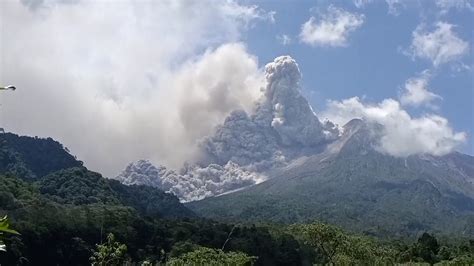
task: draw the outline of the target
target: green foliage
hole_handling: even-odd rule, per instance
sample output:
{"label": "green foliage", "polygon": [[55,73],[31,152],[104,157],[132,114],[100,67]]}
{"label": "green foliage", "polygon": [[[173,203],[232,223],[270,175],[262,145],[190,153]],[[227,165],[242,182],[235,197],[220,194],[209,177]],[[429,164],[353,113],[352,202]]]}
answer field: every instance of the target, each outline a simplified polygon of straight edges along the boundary
{"label": "green foliage", "polygon": [[122,184],[116,180],[107,180],[110,187],[116,194],[117,199],[124,205],[131,206],[143,215],[151,217],[181,218],[188,217],[197,217],[194,213],[182,204],[180,203],[178,198],[172,194],[166,193],[156,188],[142,185],[137,185],[127,186]]}
{"label": "green foliage", "polygon": [[431,265],[471,265],[473,259],[474,249],[471,249],[470,245],[474,240],[470,240],[468,241],[460,239],[455,240],[451,239],[451,243],[445,242],[441,245],[439,240],[433,235],[425,232],[419,237],[417,241],[409,245],[402,245],[398,247],[398,252],[399,252],[397,261],[406,263],[409,262],[425,262]]}
{"label": "green foliage", "polygon": [[318,253],[322,254],[326,264],[327,263],[335,263],[334,257],[344,248],[343,246],[348,244],[346,239],[342,231],[337,227],[320,223],[315,223],[313,224],[301,225],[292,227],[291,230],[295,232],[301,234],[306,244],[316,249]]}
{"label": "green foliage", "polygon": [[59,203],[66,204],[82,205],[89,204],[99,203],[115,205],[120,204],[120,202],[117,197],[117,193],[113,191],[106,179],[103,178],[100,174],[86,170],[86,168],[83,167],[79,168],[72,168],[58,171],[44,177],[38,181],[38,185],[42,194],[47,196]]}
{"label": "green foliage", "polygon": [[2,173],[9,172],[25,179],[32,179],[44,176],[50,173],[63,169],[82,166],[82,162],[77,160],[69,152],[62,144],[50,138],[45,139],[34,137],[20,136],[10,133],[0,134],[0,170]]}
{"label": "green foliage", "polygon": [[[98,203],[77,205],[55,202],[50,194],[44,196],[37,187],[11,176],[0,176],[0,189],[4,195],[9,195],[10,201],[0,201],[0,209],[9,213],[13,227],[23,234],[19,237],[10,237],[5,240],[9,248],[6,252],[0,253],[0,263],[7,265],[15,265],[26,259],[33,264],[42,263],[48,265],[83,265],[88,264],[92,248],[103,239],[101,232],[111,232],[125,243],[130,260],[134,262],[147,261],[153,264],[165,262],[167,258],[179,257],[196,250],[197,246],[205,246],[216,249],[220,249],[234,227],[233,233],[225,247],[225,252],[240,252],[259,258],[254,261],[255,265],[306,265],[310,263],[361,264],[391,264],[397,262],[403,263],[424,261],[419,252],[422,245],[436,252],[436,242],[440,246],[436,256],[440,262],[445,264],[460,261],[470,261],[473,248],[470,242],[457,240],[453,243],[443,242],[421,235],[420,240],[413,243],[383,244],[365,236],[349,234],[337,227],[320,223],[305,225],[296,225],[287,230],[282,225],[264,226],[227,224],[194,217],[173,219],[146,216],[132,206]],[[112,191],[118,191],[111,185]],[[331,260],[327,254],[333,254]]]}
{"label": "green foliage", "polygon": [[[0,135],[0,214],[8,213],[11,226],[21,232],[21,236],[10,234],[3,239],[8,248],[6,252],[0,252],[0,265],[87,265],[96,247],[97,263],[108,254],[123,258],[126,251],[115,240],[96,246],[103,238],[103,232],[110,232],[128,246],[126,256],[132,263],[141,262],[145,265],[164,264],[169,257],[172,261],[184,263],[184,259],[228,259],[244,264],[249,262],[258,265],[304,265],[329,263],[340,264],[378,264],[438,262],[442,265],[453,263],[471,264],[474,251],[474,240],[462,239],[438,240],[432,235],[422,235],[417,242],[408,241],[382,243],[368,236],[383,231],[383,228],[357,227],[359,235],[350,234],[337,227],[319,223],[287,227],[283,225],[273,225],[235,224],[235,215],[240,215],[249,221],[254,217],[265,220],[273,220],[283,218],[284,222],[295,220],[305,220],[317,214],[326,217],[336,217],[336,222],[349,223],[354,220],[373,219],[378,212],[390,213],[390,208],[384,210],[382,205],[375,208],[375,214],[370,210],[362,216],[355,211],[365,202],[351,202],[345,205],[345,214],[337,216],[333,211],[329,201],[321,201],[324,197],[312,189],[309,195],[303,188],[315,188],[313,181],[305,180],[286,184],[297,188],[301,193],[295,196],[295,202],[285,202],[276,197],[268,197],[253,208],[248,208],[240,213],[239,207],[253,200],[252,196],[237,199],[220,208],[214,208],[216,215],[228,215],[229,223],[220,222],[199,218],[180,203],[176,197],[154,188],[143,186],[125,186],[114,180],[109,180],[83,167],[59,144],[51,140],[28,138],[24,139],[12,134]],[[421,192],[415,207],[406,214],[411,222],[404,224],[411,229],[407,231],[395,231],[402,235],[413,230],[421,230],[420,220],[410,212],[420,209],[419,202],[433,203],[433,198],[422,196],[432,192],[432,187],[422,182],[415,182],[407,193],[413,193],[410,189]],[[367,201],[377,200],[378,196],[393,197],[393,204],[397,194],[407,190],[393,185],[383,185],[383,190],[375,190],[376,195],[368,195]],[[344,202],[351,198],[339,198],[361,190],[352,191],[337,187],[339,193],[330,194]],[[465,236],[472,236],[474,220],[473,215],[471,220],[463,224]],[[390,224],[405,223],[389,215],[390,221],[374,221],[375,224],[386,224],[393,229]],[[338,178],[345,178],[346,170],[332,169]],[[335,188],[328,179],[327,184],[320,187],[334,193]],[[318,207],[307,203],[315,198],[321,203]],[[369,185],[362,175],[356,184]],[[349,162],[352,167],[361,167],[355,162]],[[356,174],[361,169],[353,169]],[[225,249],[220,251],[226,241]]]}
{"label": "green foliage", "polygon": [[468,255],[463,255],[455,258],[451,260],[444,260],[440,262],[435,264],[436,265],[474,265],[474,255],[472,254]]}
{"label": "green foliage", "polygon": [[5,175],[7,176],[0,175],[0,204],[2,209],[8,210],[22,207],[22,202],[28,202],[34,200],[35,196],[38,192],[37,188],[11,175]]}
{"label": "green foliage", "polygon": [[14,234],[19,234],[18,232],[14,230],[9,227],[9,222],[7,216],[2,217],[4,218],[0,218],[0,251],[6,251],[6,247],[3,241],[4,235],[5,233]]}
{"label": "green foliage", "polygon": [[[131,260],[136,262],[147,260],[153,263],[164,262],[167,257],[178,256],[193,250],[189,246],[206,246],[214,248],[221,248],[234,225],[221,223],[194,217],[181,217],[187,213],[183,211],[180,218],[176,212],[187,209],[176,200],[168,200],[172,195],[160,196],[163,192],[147,187],[127,187],[115,182],[103,183],[107,179],[99,178],[95,189],[109,191],[115,200],[107,200],[79,205],[75,195],[76,186],[82,185],[89,190],[89,174],[86,170],[77,168],[59,172],[61,175],[53,174],[32,184],[11,176],[0,176],[0,195],[4,195],[10,200],[0,201],[0,210],[9,211],[13,226],[22,233],[21,237],[8,239],[9,250],[4,254],[0,254],[0,263],[13,266],[26,258],[32,263],[40,263],[48,265],[83,265],[88,263],[92,247],[102,239],[101,232],[111,232],[119,239],[125,240]],[[278,265],[301,264],[300,244],[289,234],[277,233],[271,234],[267,227],[247,226],[242,225],[236,228],[226,247],[226,251],[244,252],[253,256],[259,256],[256,265]],[[41,194],[43,183],[48,185],[48,194]],[[154,203],[147,204],[147,194]],[[78,170],[82,173],[69,177]],[[53,176],[58,177],[57,181],[52,180]],[[149,216],[154,213],[159,215]]]}
{"label": "green foliage", "polygon": [[246,254],[241,252],[224,252],[219,249],[214,249],[203,247],[201,247],[193,251],[187,253],[177,258],[173,258],[168,261],[166,265],[173,266],[196,265],[236,265],[253,265],[257,258]]}
{"label": "green foliage", "polygon": [[317,222],[317,223],[290,226],[290,230],[301,237],[305,244],[311,246],[320,256],[316,262],[324,264],[328,263],[335,264],[360,264],[364,263],[375,264],[385,264],[393,262],[395,252],[390,248],[379,245],[367,237],[351,235],[343,231],[338,227]]}
{"label": "green foliage", "polygon": [[181,241],[174,244],[169,254],[169,257],[174,258],[179,257],[185,254],[193,251],[199,248],[199,246],[189,241]]}
{"label": "green foliage", "polygon": [[58,171],[41,178],[37,183],[41,193],[57,203],[80,205],[92,204],[123,205],[132,207],[145,216],[173,218],[182,217],[195,217],[194,213],[182,205],[174,195],[166,193],[156,188],[144,186],[126,186],[115,180],[104,179],[100,174],[88,170],[84,167],[76,167]]}
{"label": "green foliage", "polygon": [[418,240],[417,251],[419,256],[425,261],[431,264],[432,264],[438,261],[438,258],[436,254],[438,254],[439,249],[439,245],[437,239],[433,236],[425,232],[422,235]]}
{"label": "green foliage", "polygon": [[116,241],[114,235],[110,233],[107,237],[107,242],[103,244],[96,245],[96,250],[93,254],[90,259],[91,265],[96,266],[116,266],[123,265],[127,258],[127,246]]}
{"label": "green foliage", "polygon": [[9,224],[8,217],[6,216],[2,217],[4,218],[0,218],[0,234],[5,233],[15,234],[19,234],[18,232],[8,227],[10,226]]}

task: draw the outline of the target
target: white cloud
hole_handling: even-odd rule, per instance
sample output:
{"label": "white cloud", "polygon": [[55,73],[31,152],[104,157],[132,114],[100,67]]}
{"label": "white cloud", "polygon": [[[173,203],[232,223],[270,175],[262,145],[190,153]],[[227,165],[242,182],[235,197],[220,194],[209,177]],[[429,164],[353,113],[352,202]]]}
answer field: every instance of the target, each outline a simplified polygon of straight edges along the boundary
{"label": "white cloud", "polygon": [[451,69],[452,71],[457,73],[467,71],[471,71],[472,67],[468,65],[463,63],[464,62],[457,62],[453,64],[451,64]]}
{"label": "white cloud", "polygon": [[[434,10],[439,11],[440,15],[444,15],[452,9],[461,10],[465,10],[474,11],[474,2],[471,0],[443,0],[425,1],[403,0],[385,0],[388,8],[388,14],[395,16],[401,15],[400,14],[403,9],[414,8],[423,9],[422,13],[431,12]],[[361,8],[365,7],[365,6],[370,3],[374,0],[353,0],[356,7]]]}
{"label": "white cloud", "polygon": [[435,30],[430,32],[425,30],[423,26],[418,26],[413,33],[413,38],[409,53],[414,57],[430,60],[434,66],[436,66],[460,59],[464,55],[468,53],[469,47],[468,43],[457,36],[455,32],[453,31],[454,25],[444,22],[437,22]]}
{"label": "white cloud", "polygon": [[[239,4],[233,0],[229,0],[227,1],[220,1],[224,3],[219,3],[219,1],[210,2],[209,4],[214,4],[219,8],[222,13],[232,18],[240,19],[245,22],[246,26],[250,24],[256,20],[265,20],[274,24],[275,20],[276,11],[271,11],[267,12],[261,9],[256,5],[247,6]],[[189,2],[181,0],[181,4],[186,4]]]}
{"label": "white cloud", "polygon": [[468,0],[436,0],[436,2],[435,3],[437,7],[441,9],[441,13],[445,13],[449,11],[451,9],[456,9],[460,10],[463,9],[467,9],[473,11],[474,7],[472,1]]}
{"label": "white cloud", "polygon": [[277,35],[276,38],[280,44],[284,45],[284,46],[288,45],[292,43],[292,40],[290,36],[285,34],[280,34],[282,35]]}
{"label": "white cloud", "polygon": [[82,1],[65,4],[60,1],[45,1],[32,8],[15,1],[0,2],[2,30],[2,36],[13,36],[6,41],[2,40],[0,79],[2,83],[15,84],[18,89],[15,93],[0,95],[2,104],[1,123],[6,130],[23,134],[53,137],[62,142],[89,167],[110,176],[116,174],[124,165],[139,158],[147,158],[175,168],[194,154],[196,140],[206,135],[232,110],[239,108],[248,109],[259,96],[264,76],[258,68],[257,59],[247,53],[244,45],[232,42],[239,41],[242,32],[258,20],[268,20],[269,15],[255,6],[240,5],[233,1],[128,1],[110,2]]}
{"label": "white cloud", "polygon": [[401,104],[405,105],[409,105],[416,106],[425,105],[433,108],[432,102],[437,99],[442,99],[442,97],[429,91],[428,87],[429,83],[430,75],[426,70],[420,76],[408,79],[405,84],[403,93],[401,94],[400,99]]}
{"label": "white cloud", "polygon": [[354,0],[353,2],[356,7],[359,8],[363,8],[367,5],[373,2],[373,0]]}
{"label": "white cloud", "polygon": [[364,15],[349,12],[333,6],[329,6],[326,14],[321,14],[319,19],[313,16],[301,26],[300,39],[302,42],[313,46],[331,46],[335,47],[340,46],[347,46],[349,34],[353,32],[363,24],[364,20]]}
{"label": "white cloud", "polygon": [[429,114],[415,118],[410,116],[406,111],[402,109],[400,103],[393,99],[386,99],[377,104],[364,104],[357,96],[343,101],[329,101],[327,109],[322,115],[339,124],[342,125],[354,118],[361,118],[367,121],[377,123],[383,126],[384,130],[380,142],[376,148],[380,151],[394,156],[401,157],[417,154],[422,154],[443,155],[453,151],[465,142],[467,137],[466,133],[462,132],[454,132],[450,126],[446,118],[433,114]]}
{"label": "white cloud", "polygon": [[386,1],[388,8],[388,13],[392,15],[397,16],[400,14],[400,9],[404,8],[405,6],[404,0],[386,0]]}

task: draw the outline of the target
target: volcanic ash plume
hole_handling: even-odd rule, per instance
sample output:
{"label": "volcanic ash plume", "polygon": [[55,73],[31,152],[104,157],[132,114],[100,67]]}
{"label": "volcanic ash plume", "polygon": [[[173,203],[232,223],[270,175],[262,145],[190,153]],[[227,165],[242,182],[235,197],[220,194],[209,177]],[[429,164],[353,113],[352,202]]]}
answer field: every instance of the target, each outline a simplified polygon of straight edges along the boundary
{"label": "volcanic ash plume", "polygon": [[312,110],[311,106],[301,94],[299,83],[301,76],[297,63],[290,56],[281,56],[265,66],[266,84],[264,96],[257,104],[255,114],[249,115],[243,111],[234,111],[225,121],[223,125],[218,127],[214,135],[206,139],[203,146],[209,156],[216,162],[221,164],[231,160],[241,165],[260,164],[264,161],[268,161],[264,165],[279,163],[291,153],[294,157],[294,150],[304,148],[312,148],[337,138],[340,133],[331,122],[321,123]]}
{"label": "volcanic ash plume", "polygon": [[336,139],[339,135],[337,128],[330,122],[321,123],[312,110],[311,106],[301,94],[299,83],[301,76],[297,63],[290,56],[281,56],[265,66],[266,87],[262,98],[257,102],[253,113],[248,113],[243,110],[235,110],[226,118],[223,124],[217,127],[213,135],[205,138],[200,145],[203,156],[196,164],[184,166],[180,171],[169,170],[164,167],[155,167],[145,160],[130,164],[124,172],[116,178],[127,184],[146,184],[154,186],[176,195],[183,201],[191,201],[217,195],[261,182],[265,180],[265,172],[275,167],[283,166],[293,159],[303,155],[303,152],[316,152],[324,147],[326,143]]}
{"label": "volcanic ash plume", "polygon": [[295,145],[310,146],[317,145],[328,140],[334,139],[338,136],[338,132],[333,130],[325,130],[323,126],[317,118],[308,102],[301,94],[299,84],[301,76],[297,63],[290,56],[282,56],[277,58],[273,62],[266,65],[266,78],[267,84],[265,94],[265,100],[264,105],[268,105],[273,114],[271,125],[278,133],[282,144],[290,146]]}

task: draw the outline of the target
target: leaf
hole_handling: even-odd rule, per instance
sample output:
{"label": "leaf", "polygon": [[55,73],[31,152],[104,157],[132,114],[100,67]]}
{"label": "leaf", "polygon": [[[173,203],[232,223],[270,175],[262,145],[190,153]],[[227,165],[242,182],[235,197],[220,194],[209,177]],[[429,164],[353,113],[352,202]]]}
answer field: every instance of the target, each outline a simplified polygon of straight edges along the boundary
{"label": "leaf", "polygon": [[0,219],[0,233],[8,233],[20,235],[18,234],[20,233],[14,230],[9,228],[9,224],[7,216],[4,216],[4,217]]}

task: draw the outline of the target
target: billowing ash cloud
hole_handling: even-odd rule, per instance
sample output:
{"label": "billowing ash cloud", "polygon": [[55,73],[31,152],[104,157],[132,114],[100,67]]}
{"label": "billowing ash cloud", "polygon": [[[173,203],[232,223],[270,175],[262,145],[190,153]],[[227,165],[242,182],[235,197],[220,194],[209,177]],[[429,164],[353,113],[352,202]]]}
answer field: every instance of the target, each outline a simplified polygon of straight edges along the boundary
{"label": "billowing ash cloud", "polygon": [[116,179],[127,185],[136,185],[142,184],[159,188],[167,192],[175,194],[183,202],[193,201],[220,194],[264,181],[265,177],[257,173],[247,171],[234,163],[229,162],[224,165],[211,164],[206,167],[190,166],[185,167],[179,172],[169,170],[163,166],[156,167],[147,160],[140,160],[136,162],[129,164],[126,168]]}
{"label": "billowing ash cloud", "polygon": [[266,98],[261,111],[265,112],[268,107],[273,113],[273,117],[271,125],[277,132],[283,145],[291,146],[289,145],[313,146],[325,141],[333,139],[337,136],[337,131],[326,130],[317,118],[308,102],[301,94],[299,84],[301,76],[298,66],[294,60],[288,56],[283,56],[275,59],[273,63],[267,64],[265,68],[267,84],[265,94]]}
{"label": "billowing ash cloud", "polygon": [[171,171],[163,167],[153,167],[149,161],[140,161],[130,164],[117,179],[126,184],[145,184],[157,187],[176,195],[183,201],[189,201],[217,195],[261,182],[265,179],[265,171],[272,167],[283,166],[292,159],[302,155],[307,151],[317,151],[323,149],[325,144],[337,138],[339,134],[337,127],[330,122],[321,123],[315,115],[306,99],[301,94],[299,84],[301,74],[295,61],[290,56],[281,56],[265,66],[266,84],[263,95],[256,104],[253,112],[247,112],[243,110],[235,110],[225,119],[224,123],[216,128],[215,133],[208,137],[203,139],[200,145],[201,157],[196,164],[188,165],[177,171]]}
{"label": "billowing ash cloud", "polygon": [[224,124],[218,127],[214,135],[204,140],[202,145],[205,155],[205,159],[216,163],[223,164],[229,161],[233,161],[241,165],[247,165],[268,160],[275,156],[278,150],[278,136],[271,130],[270,121],[256,121],[255,117],[251,117],[244,111],[233,111],[230,116],[226,118]]}
{"label": "billowing ash cloud", "polygon": [[329,101],[327,109],[322,115],[330,119],[322,123],[314,113],[306,99],[301,94],[299,84],[301,74],[295,61],[290,56],[281,56],[265,66],[265,84],[262,96],[250,111],[238,110],[231,112],[222,125],[217,126],[214,133],[202,140],[199,146],[200,158],[190,165],[186,165],[178,171],[173,171],[163,167],[155,167],[146,161],[139,161],[129,165],[125,171],[116,178],[127,184],[145,184],[154,186],[176,195],[183,201],[192,201],[238,189],[265,181],[267,170],[287,165],[291,160],[302,156],[320,153],[331,143],[342,135],[337,126],[330,121],[343,125],[353,118],[361,118],[376,125],[382,130],[375,135],[376,149],[383,153],[402,157],[417,154],[443,155],[452,151],[466,140],[465,133],[453,132],[446,119],[437,115],[428,115],[418,118],[413,118],[403,109],[397,100],[387,99],[380,103],[372,105],[363,103],[356,97],[341,101]]}
{"label": "billowing ash cloud", "polygon": [[106,1],[23,0],[19,1],[0,1],[0,83],[17,85],[15,93],[0,95],[1,106],[0,123],[8,132],[54,138],[62,142],[90,168],[109,176],[115,176],[123,166],[138,158],[145,158],[178,168],[196,152],[196,140],[212,133],[215,126],[221,123],[232,110],[239,109],[249,110],[261,94],[259,90],[263,85],[263,74],[259,69],[257,59],[246,51],[245,45],[239,43],[241,34],[257,22],[270,21],[272,13],[253,5],[247,5],[232,1],[209,0],[189,1],[136,1],[132,0]]}
{"label": "billowing ash cloud", "polygon": [[315,115],[306,99],[301,94],[299,83],[301,76],[298,66],[294,60],[288,56],[277,57],[272,63],[267,64],[265,68],[266,84],[263,98],[258,102],[255,112],[249,115],[244,111],[234,111],[225,121],[223,125],[218,127],[215,134],[204,141],[202,146],[207,158],[221,164],[232,160],[240,165],[248,165],[253,164],[257,170],[285,162],[288,156],[294,157],[295,150],[306,148],[317,148],[319,145],[337,138],[339,132],[335,126],[329,122],[322,124]]}

